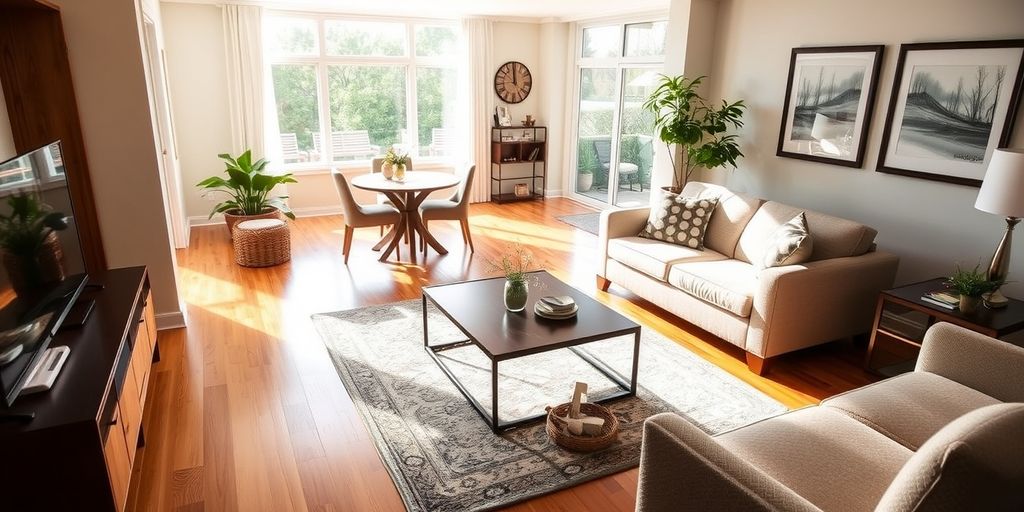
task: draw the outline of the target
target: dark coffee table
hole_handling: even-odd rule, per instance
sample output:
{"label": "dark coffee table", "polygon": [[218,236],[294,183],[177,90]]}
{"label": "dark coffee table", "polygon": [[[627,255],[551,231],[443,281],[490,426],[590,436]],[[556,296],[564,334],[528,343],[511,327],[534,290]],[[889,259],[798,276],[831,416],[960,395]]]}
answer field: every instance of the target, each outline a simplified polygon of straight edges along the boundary
{"label": "dark coffee table", "polygon": [[[527,309],[517,313],[507,312],[503,302],[505,278],[495,278],[423,287],[424,344],[428,353],[496,433],[547,416],[543,412],[533,416],[504,421],[498,417],[498,362],[559,349],[568,348],[618,385],[621,390],[599,401],[603,402],[636,394],[638,361],[641,326],[561,281],[544,271],[532,273],[538,282],[531,284]],[[473,396],[439,357],[436,353],[470,344],[476,345],[491,361],[492,402],[490,412]],[[631,377],[628,381],[616,371],[590,355],[573,347],[587,343],[632,334],[634,339]],[[428,299],[467,336],[467,340],[435,345],[429,343],[427,304]],[[567,320],[550,320],[536,316],[533,311],[534,302],[547,295],[568,295],[573,297],[579,307],[577,317]]]}

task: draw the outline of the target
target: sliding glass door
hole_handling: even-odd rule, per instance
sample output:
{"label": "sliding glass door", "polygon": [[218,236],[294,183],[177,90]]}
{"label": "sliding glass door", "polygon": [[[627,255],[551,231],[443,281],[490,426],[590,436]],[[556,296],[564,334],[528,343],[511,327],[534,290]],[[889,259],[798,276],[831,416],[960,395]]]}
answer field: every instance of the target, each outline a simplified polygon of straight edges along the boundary
{"label": "sliding glass door", "polygon": [[665,29],[665,21],[589,26],[581,27],[578,44],[575,135],[576,145],[573,189],[575,196],[587,202],[620,206],[640,206],[648,203],[655,139],[652,114],[643,110],[642,105],[657,83],[662,66]]}

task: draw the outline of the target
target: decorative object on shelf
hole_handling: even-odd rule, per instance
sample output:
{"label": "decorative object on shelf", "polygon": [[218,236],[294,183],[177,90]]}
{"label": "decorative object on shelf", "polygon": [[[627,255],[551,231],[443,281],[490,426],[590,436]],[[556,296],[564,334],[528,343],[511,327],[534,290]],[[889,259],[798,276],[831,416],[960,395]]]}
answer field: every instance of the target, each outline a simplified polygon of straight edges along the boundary
{"label": "decorative object on shelf", "polygon": [[532,115],[526,115],[526,118],[522,121],[522,125],[525,127],[533,127],[536,121],[537,120],[533,119]]}
{"label": "decorative object on shelf", "polygon": [[876,171],[974,186],[980,186],[994,149],[1008,145],[1020,99],[1024,40],[925,43],[901,45]]}
{"label": "decorative object on shelf", "polygon": [[16,294],[23,295],[39,289],[40,285],[62,281],[65,277],[62,246],[56,232],[66,229],[68,225],[65,214],[53,211],[51,207],[42,203],[33,193],[21,192],[8,197],[6,202],[10,212],[7,216],[0,214],[0,250],[4,267]]}
{"label": "decorative object on shelf", "polygon": [[1009,300],[998,290],[1008,277],[1010,259],[1012,235],[1014,229],[1024,215],[1024,150],[996,149],[993,154],[977,197],[975,208],[982,211],[1005,217],[1006,229],[990,261],[986,278],[997,285],[994,290],[984,296],[986,306],[992,308],[1005,307]]}
{"label": "decorative object on shelf", "polygon": [[946,283],[951,289],[959,294],[959,306],[960,312],[966,315],[972,314],[977,308],[983,294],[991,292],[997,284],[989,281],[985,273],[980,271],[980,264],[975,266],[973,270],[965,271],[958,264],[954,273],[948,277]]}
{"label": "decorative object on shelf", "polygon": [[[681,76],[673,77],[661,75],[660,84],[643,104],[643,108],[655,114],[655,126],[660,138],[668,148],[673,168],[673,183],[669,190],[678,193],[696,168],[701,167],[708,169],[729,165],[736,167],[736,160],[743,155],[739,148],[736,134],[726,134],[730,126],[736,130],[743,125],[741,118],[746,107],[742,100],[730,103],[724,100],[719,108],[711,105],[697,92],[704,76],[690,79]],[[673,146],[680,147],[682,154],[672,154]]]}
{"label": "decorative object on shelf", "polygon": [[506,279],[504,287],[504,302],[507,310],[513,312],[520,312],[524,310],[527,304],[531,277],[529,273],[533,260],[532,253],[518,242],[509,245],[499,261],[491,261],[490,265],[494,271],[502,273]]}
{"label": "decorative object on shelf", "polygon": [[520,103],[528,97],[532,89],[532,75],[528,68],[522,63],[515,61],[510,61],[501,65],[496,72],[494,79],[494,84],[495,92],[502,101],[513,104]]}
{"label": "decorative object on shelf", "polygon": [[290,173],[271,175],[264,172],[268,162],[264,159],[252,161],[251,151],[247,150],[236,158],[226,154],[217,155],[225,162],[227,179],[217,176],[210,177],[198,183],[197,187],[208,190],[203,195],[212,192],[226,193],[230,198],[217,204],[210,213],[209,218],[218,213],[224,214],[226,224],[230,235],[235,224],[242,221],[260,218],[275,218],[282,214],[291,219],[296,217],[285,201],[288,196],[270,196],[271,191],[279,185],[297,182]]}
{"label": "decorative object on shelf", "polygon": [[788,157],[859,168],[862,164],[884,45],[866,45],[805,48],[796,48],[792,50],[777,156]]}
{"label": "decorative object on shelf", "polygon": [[495,114],[498,122],[498,126],[503,127],[511,127],[512,125],[511,115],[507,106],[497,106],[495,109]]}
{"label": "decorative object on shelf", "polygon": [[384,157],[384,161],[381,168],[382,174],[387,180],[392,180],[404,182],[406,172],[409,162],[409,158],[407,153],[397,153],[393,147],[388,149]]}
{"label": "decorative object on shelf", "polygon": [[514,193],[516,197],[526,197],[530,195],[529,189],[529,185],[526,183],[517,183],[514,187]]}

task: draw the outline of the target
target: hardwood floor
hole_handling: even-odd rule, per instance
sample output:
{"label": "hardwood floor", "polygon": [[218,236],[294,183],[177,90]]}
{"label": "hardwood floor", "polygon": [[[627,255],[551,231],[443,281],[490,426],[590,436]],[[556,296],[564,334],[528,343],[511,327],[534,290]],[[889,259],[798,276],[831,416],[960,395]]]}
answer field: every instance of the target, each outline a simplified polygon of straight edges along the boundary
{"label": "hardwood floor", "polygon": [[[555,220],[556,216],[585,212],[589,209],[569,200],[553,198],[544,201],[503,205],[472,205],[471,222],[476,254],[466,254],[457,222],[431,222],[430,229],[451,252],[445,257],[433,253],[418,265],[378,262],[370,248],[378,237],[378,229],[357,230],[348,267],[342,264],[343,225],[340,216],[302,218],[292,224],[292,262],[269,269],[247,269],[235,265],[225,227],[213,226],[193,229],[190,249],[178,251],[180,291],[187,305],[188,329],[160,332],[161,361],[154,366],[144,427],[146,442],[134,471],[129,506],[139,511],[302,510],[327,511],[403,511],[402,502],[308,318],[310,314],[418,298],[422,285],[488,276],[487,260],[500,255],[507,242],[519,241],[531,248],[540,266],[646,326],[658,331],[792,408],[807,405],[873,380],[859,368],[864,349],[849,343],[834,343],[779,358],[765,378],[749,373],[741,350],[715,338],[612,285],[607,294],[595,288],[596,237]],[[512,507],[515,511],[584,510],[632,511],[638,472],[634,469]]]}

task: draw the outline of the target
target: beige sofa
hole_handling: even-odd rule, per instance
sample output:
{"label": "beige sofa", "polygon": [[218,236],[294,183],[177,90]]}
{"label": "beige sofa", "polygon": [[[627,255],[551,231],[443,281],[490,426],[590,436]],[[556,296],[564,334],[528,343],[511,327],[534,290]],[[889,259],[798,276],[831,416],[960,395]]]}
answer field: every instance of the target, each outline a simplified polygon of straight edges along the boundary
{"label": "beige sofa", "polygon": [[[697,326],[746,350],[748,366],[759,375],[768,370],[767,359],[795,350],[869,331],[879,291],[892,286],[898,264],[897,256],[874,250],[875,230],[861,224],[804,209],[735,193],[717,185],[690,181],[682,192],[687,197],[719,197],[719,202],[708,224],[704,251],[638,237],[649,216],[649,207],[602,212],[599,236],[598,287],[606,291],[613,282]],[[759,272],[750,262],[761,256],[767,237],[803,210],[813,239],[812,260],[804,264],[770,268]]]}
{"label": "beige sofa", "polygon": [[928,330],[915,371],[828,399],[818,406],[797,410],[712,437],[678,415],[662,414],[650,417],[645,424],[639,475],[637,510],[642,512],[679,511],[915,511],[1024,511],[1024,402],[1024,349],[942,322]]}

